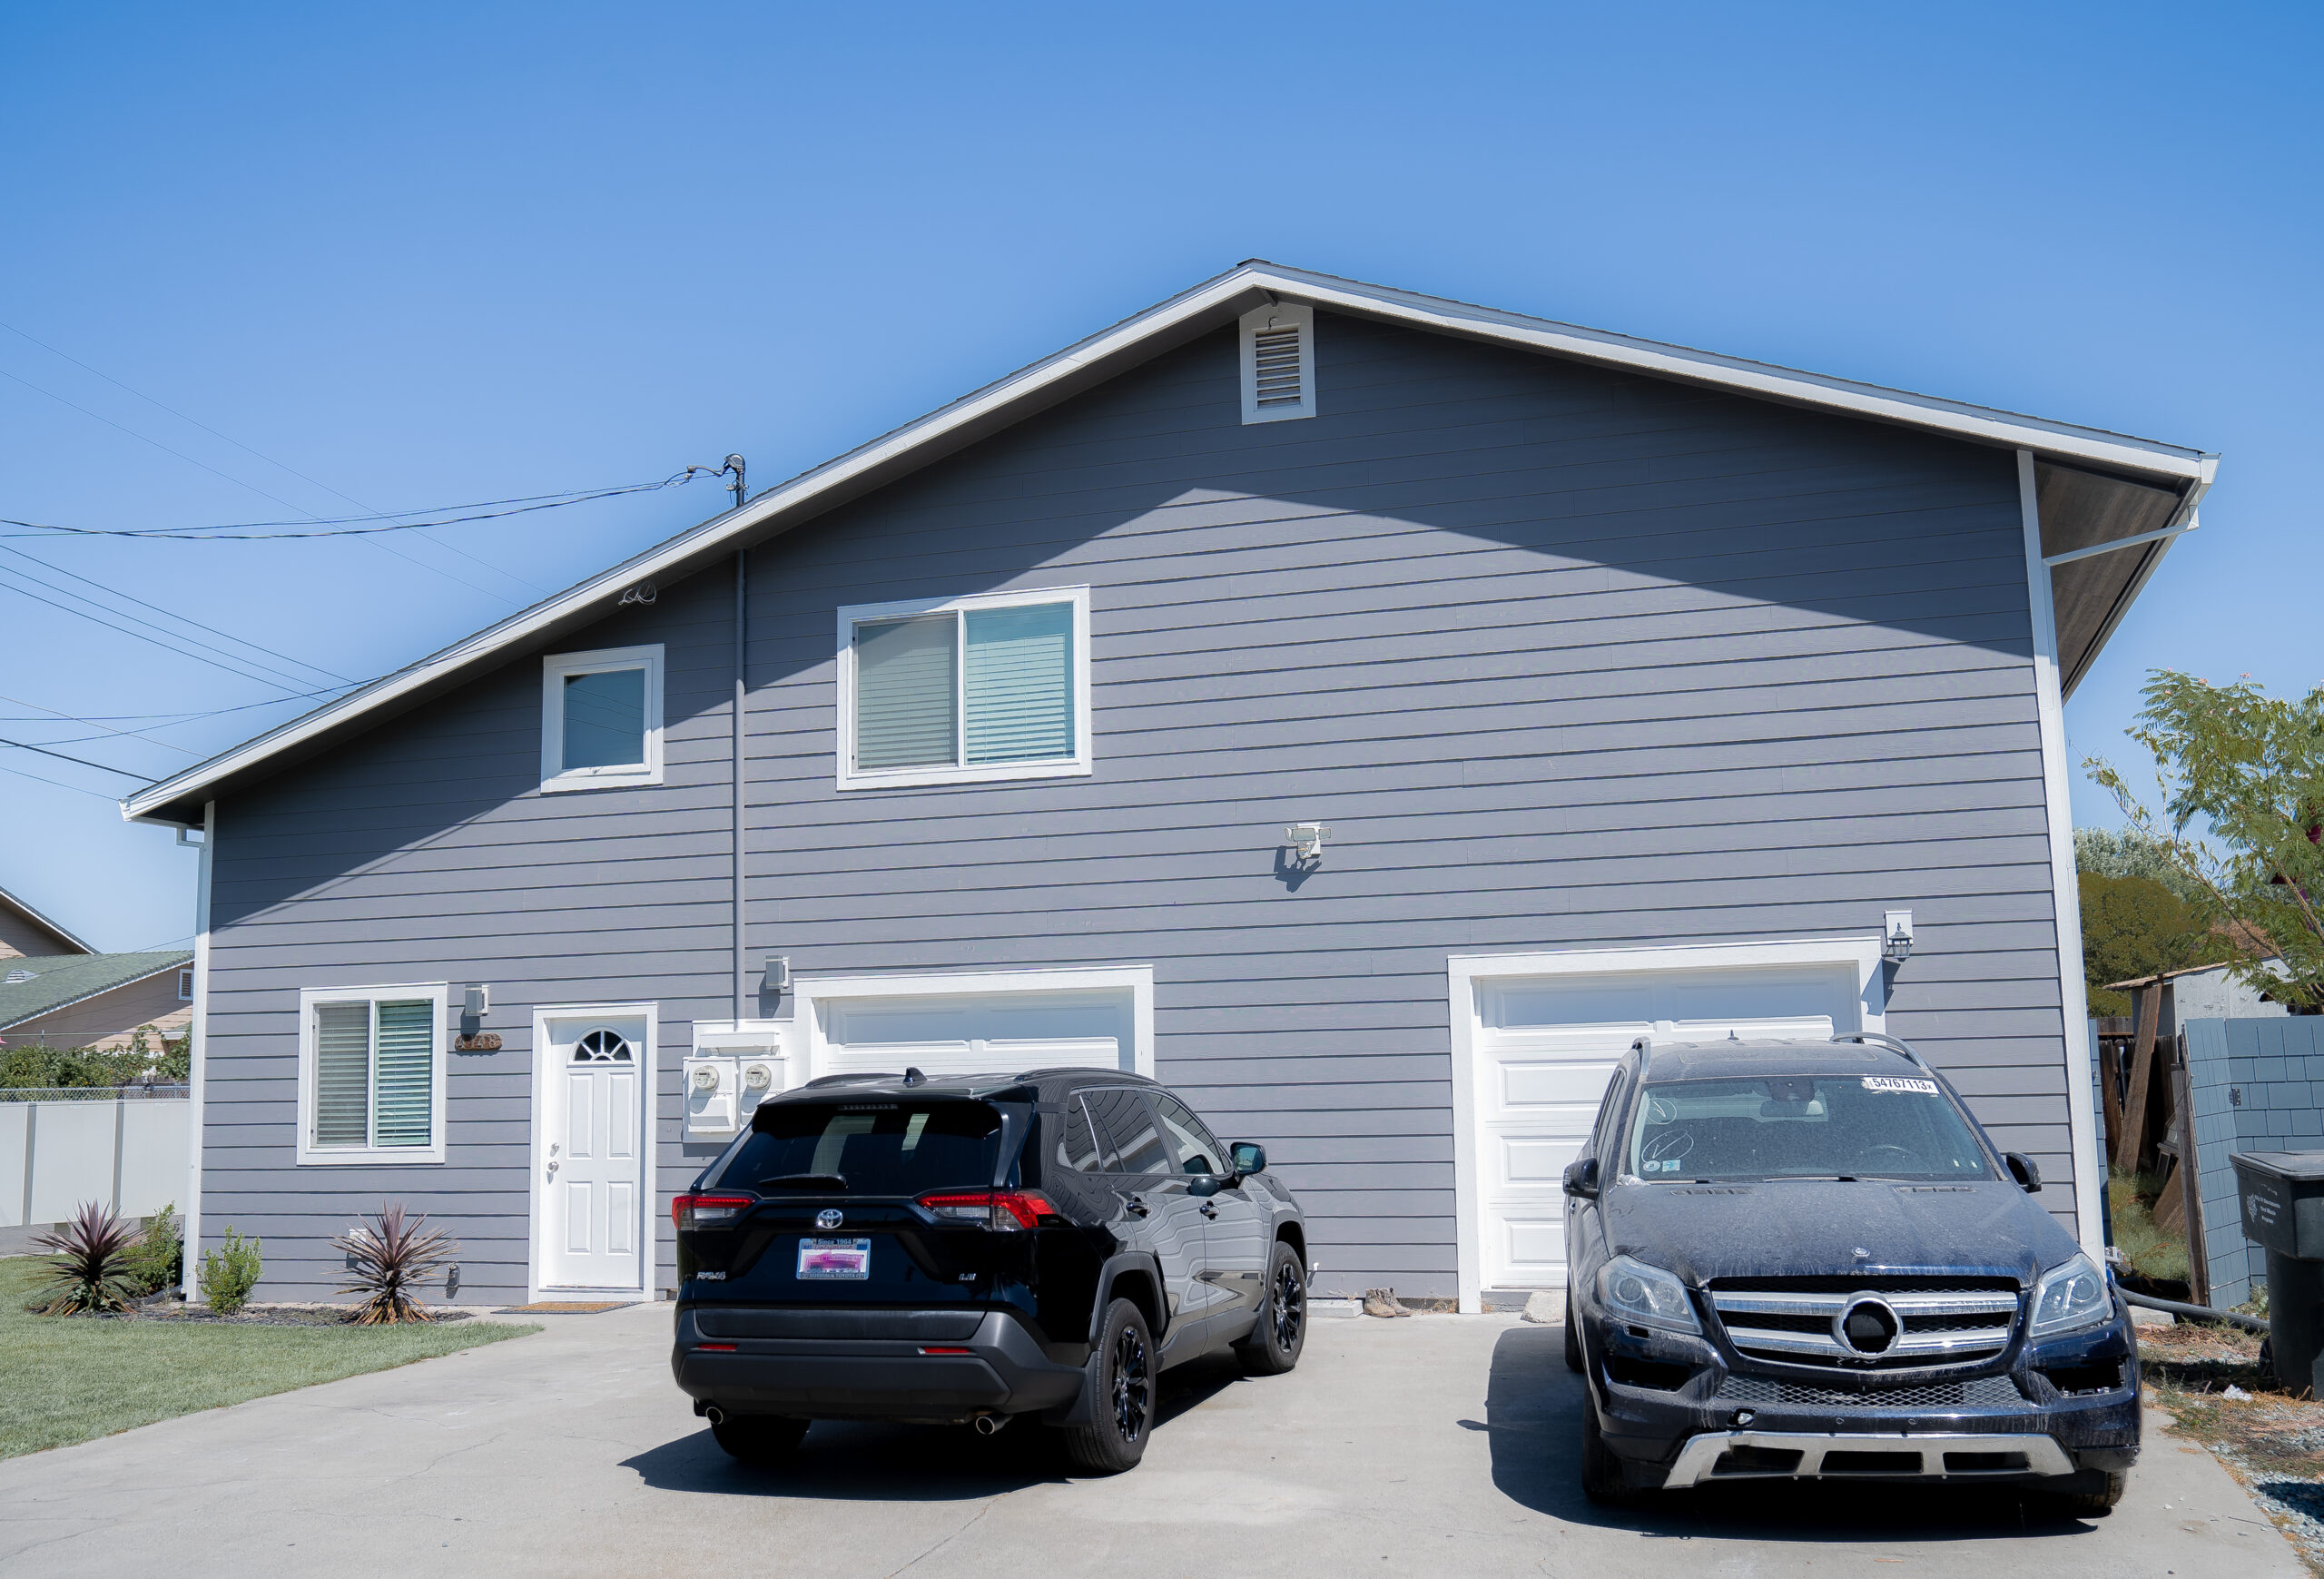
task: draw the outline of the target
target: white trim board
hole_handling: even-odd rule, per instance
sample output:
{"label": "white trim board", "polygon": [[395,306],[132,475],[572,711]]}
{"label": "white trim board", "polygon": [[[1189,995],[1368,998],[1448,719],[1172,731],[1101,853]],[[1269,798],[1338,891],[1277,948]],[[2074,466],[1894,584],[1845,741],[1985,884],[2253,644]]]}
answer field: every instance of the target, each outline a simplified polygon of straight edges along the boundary
{"label": "white trim board", "polygon": [[1969,440],[2123,470],[2178,486],[2208,487],[2217,459],[2195,449],[1697,350],[1252,260],[765,492],[512,617],[121,801],[124,818],[169,822],[161,813],[281,754],[295,751],[370,710],[389,706],[508,650],[550,637],[566,622],[615,609],[622,589],[645,580],[670,580],[796,514],[803,518],[847,496],[850,489],[949,449],[1058,400],[1104,364],[1137,354],[1143,343],[1229,321],[1255,301],[1279,296],[1342,311],[1927,430]]}
{"label": "white trim board", "polygon": [[[529,1176],[527,1228],[527,1303],[553,1297],[606,1295],[651,1301],[659,1264],[661,1211],[658,1162],[659,1126],[658,1002],[606,1002],[536,1006],[532,1021],[532,1065],[527,1120]],[[595,1017],[642,1017],[645,1023],[639,1109],[641,1171],[639,1275],[636,1286],[602,1288],[543,1286],[539,1243],[545,1160],[540,1119],[545,1100],[550,1021]]]}
{"label": "white trim board", "polygon": [[888,997],[949,997],[1019,992],[1128,992],[1132,1003],[1132,1071],[1152,1079],[1155,1070],[1153,1023],[1154,972],[1151,965],[1107,967],[1034,967],[981,972],[796,979],[794,983],[795,1045],[800,1066],[792,1071],[797,1085],[828,1073],[826,1043],[819,1007],[829,1001]]}
{"label": "white trim board", "polygon": [[210,987],[212,875],[216,823],[216,803],[208,801],[203,807],[203,836],[198,853],[193,1005],[189,1026],[189,1086],[188,1181],[181,1229],[182,1235],[182,1292],[189,1305],[205,1304],[197,1284],[202,1247],[203,1166],[206,1086],[207,1023]]}
{"label": "white trim board", "polygon": [[2063,715],[2063,700],[2050,570],[2043,553],[2034,453],[2021,448],[2016,456],[2034,646],[2033,661],[2051,864],[2070,1140],[2074,1186],[2077,1237],[2084,1249],[2102,1261],[2105,1230],[2100,1209],[2097,1137],[2091,1060],[2076,862],[2073,844],[2068,749]]}
{"label": "white trim board", "polygon": [[1457,1287],[1462,1312],[1474,1314],[1482,1311],[1482,1237],[1486,1229],[1477,1133],[1474,1030],[1479,985],[1486,982],[1549,976],[1829,965],[1853,968],[1857,984],[1860,1024],[1835,1029],[1885,1031],[1886,994],[1879,935],[1870,935],[1449,956],[1447,961],[1455,1188]]}

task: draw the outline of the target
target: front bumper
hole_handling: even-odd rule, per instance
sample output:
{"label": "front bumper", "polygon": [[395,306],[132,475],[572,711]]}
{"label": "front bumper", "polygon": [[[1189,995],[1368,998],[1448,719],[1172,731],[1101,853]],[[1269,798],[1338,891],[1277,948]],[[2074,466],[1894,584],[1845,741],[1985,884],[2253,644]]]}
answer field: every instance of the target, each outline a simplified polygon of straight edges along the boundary
{"label": "front bumper", "polygon": [[[1963,1373],[1925,1373],[1907,1386],[1896,1378],[1828,1377],[1801,1367],[1745,1367],[1709,1340],[1657,1332],[1644,1335],[1585,1317],[1585,1341],[1601,1433],[1634,1486],[1676,1486],[1746,1477],[2029,1480],[2129,1468],[2137,1456],[2141,1426],[2135,1355],[2123,1322],[2030,1348],[2020,1341],[2006,1356]],[[2047,1377],[2106,1364],[2119,1367],[2115,1386],[2063,1393]],[[1679,1385],[1638,1385],[1681,1376]]]}
{"label": "front bumper", "polygon": [[827,1324],[798,1320],[803,1312],[782,1311],[787,1319],[762,1324],[778,1336],[750,1336],[754,1324],[725,1310],[713,1315],[715,1336],[705,1335],[696,1310],[680,1307],[671,1367],[680,1389],[729,1415],[776,1415],[807,1418],[957,1423],[981,1415],[1064,1411],[1079,1399],[1085,1369],[1054,1362],[1021,1320],[1007,1311],[988,1311],[965,1331],[961,1312],[880,1312],[868,1321],[860,1313],[839,1313]]}

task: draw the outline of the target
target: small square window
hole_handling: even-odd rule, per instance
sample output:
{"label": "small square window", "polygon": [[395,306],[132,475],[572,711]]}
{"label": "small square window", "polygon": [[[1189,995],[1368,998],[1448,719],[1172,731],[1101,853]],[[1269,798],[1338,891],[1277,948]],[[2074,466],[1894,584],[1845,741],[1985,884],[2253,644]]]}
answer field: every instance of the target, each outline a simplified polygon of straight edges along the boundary
{"label": "small square window", "polygon": [[549,656],[544,661],[543,789],[551,792],[661,783],[663,648],[654,646]]}
{"label": "small square window", "polygon": [[1090,771],[1087,587],[990,595],[925,603],[869,606],[841,609],[838,632],[841,680],[838,783],[841,789],[1085,775]]}
{"label": "small square window", "polygon": [[193,986],[194,972],[190,968],[182,968],[178,973],[178,982],[177,996],[180,1002],[191,1002],[193,996]]}

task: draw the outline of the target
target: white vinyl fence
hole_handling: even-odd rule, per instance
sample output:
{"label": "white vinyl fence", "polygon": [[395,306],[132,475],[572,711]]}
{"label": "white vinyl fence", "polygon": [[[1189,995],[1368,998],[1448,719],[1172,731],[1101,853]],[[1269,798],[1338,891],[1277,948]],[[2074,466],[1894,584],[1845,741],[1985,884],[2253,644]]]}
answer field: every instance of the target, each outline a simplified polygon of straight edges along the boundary
{"label": "white vinyl fence", "polygon": [[133,1087],[130,1095],[100,1094],[89,1100],[84,1093],[0,1091],[0,1229],[66,1221],[86,1202],[94,1200],[127,1217],[146,1217],[169,1203],[184,1211],[189,1164],[190,1105],[182,1089],[150,1092]]}

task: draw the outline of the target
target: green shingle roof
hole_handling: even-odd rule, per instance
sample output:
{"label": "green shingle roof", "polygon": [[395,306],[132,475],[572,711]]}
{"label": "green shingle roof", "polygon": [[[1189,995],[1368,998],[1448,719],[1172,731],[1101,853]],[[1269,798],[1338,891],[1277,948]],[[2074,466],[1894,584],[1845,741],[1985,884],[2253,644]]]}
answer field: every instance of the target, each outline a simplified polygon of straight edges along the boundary
{"label": "green shingle roof", "polygon": [[85,954],[0,959],[0,1031],[89,997],[164,971],[186,966],[194,957],[189,950],[104,954]]}

